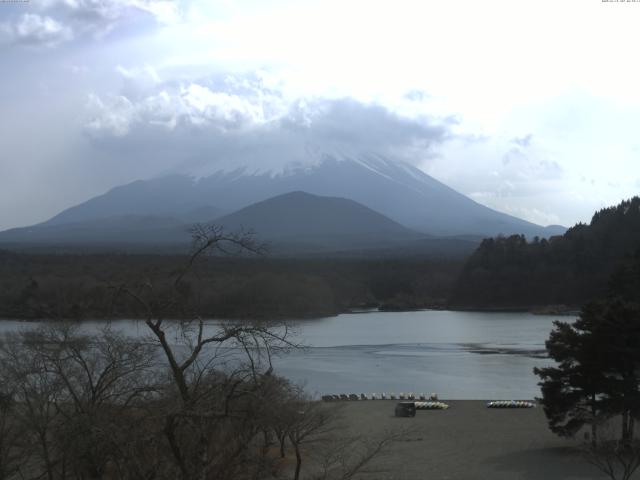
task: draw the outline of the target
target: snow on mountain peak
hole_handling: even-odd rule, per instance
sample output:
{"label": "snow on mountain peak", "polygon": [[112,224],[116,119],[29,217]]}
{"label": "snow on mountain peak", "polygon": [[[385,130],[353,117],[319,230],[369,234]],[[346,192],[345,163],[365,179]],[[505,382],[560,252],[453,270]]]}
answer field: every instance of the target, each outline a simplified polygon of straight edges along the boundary
{"label": "snow on mountain peak", "polygon": [[320,168],[331,162],[356,164],[370,172],[397,183],[412,183],[416,181],[424,182],[429,180],[428,176],[416,167],[406,162],[390,159],[376,153],[359,150],[342,145],[320,145],[305,142],[296,153],[291,149],[285,158],[279,158],[275,161],[270,161],[275,155],[267,149],[264,153],[266,160],[249,155],[244,158],[224,159],[213,162],[209,161],[192,161],[170,173],[186,174],[198,180],[213,176],[223,176],[232,181],[246,176],[277,178],[311,175]]}

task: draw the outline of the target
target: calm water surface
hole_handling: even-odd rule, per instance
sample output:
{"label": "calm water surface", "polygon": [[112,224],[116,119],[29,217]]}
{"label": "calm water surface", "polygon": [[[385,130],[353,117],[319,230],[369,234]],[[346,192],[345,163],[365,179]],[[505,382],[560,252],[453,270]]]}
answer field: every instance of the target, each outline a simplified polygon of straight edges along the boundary
{"label": "calm water surface", "polygon": [[[532,372],[533,367],[551,364],[544,353],[544,343],[555,319],[571,321],[571,317],[544,316],[521,313],[493,313],[438,311],[374,312],[340,315],[336,317],[293,322],[297,341],[308,347],[277,358],[274,363],[279,373],[305,386],[309,394],[392,392],[437,393],[442,399],[519,399],[532,398],[540,395],[537,379]],[[122,320],[111,324],[132,336],[146,335],[146,327],[140,321]],[[0,321],[0,334],[24,328],[32,328],[38,324],[12,321]],[[103,322],[87,322],[82,326],[89,331],[99,328]]]}

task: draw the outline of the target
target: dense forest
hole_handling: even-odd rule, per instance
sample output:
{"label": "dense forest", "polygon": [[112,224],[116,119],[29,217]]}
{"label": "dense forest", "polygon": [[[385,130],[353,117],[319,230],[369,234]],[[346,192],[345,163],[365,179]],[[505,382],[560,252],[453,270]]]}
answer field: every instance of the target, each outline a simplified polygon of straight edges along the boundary
{"label": "dense forest", "polygon": [[[528,240],[522,235],[485,239],[469,259],[399,258],[332,258],[202,257],[182,284],[181,303],[209,318],[302,318],[328,316],[356,309],[377,308],[389,310],[439,308],[540,310],[575,309],[590,300],[614,292],[631,300],[640,299],[640,199],[636,197],[618,205],[596,212],[589,224],[577,224],[562,236]],[[120,285],[135,285],[161,292],[171,290],[176,274],[188,261],[188,255],[126,254],[19,253],[0,250],[0,317],[21,319],[102,318],[143,316],[134,303],[116,295]],[[190,313],[169,306],[165,315],[178,318]]]}
{"label": "dense forest", "polygon": [[[361,308],[406,309],[445,305],[462,265],[463,260],[403,259],[302,259],[222,257],[206,257],[199,260],[189,277],[183,282],[182,293],[189,301],[191,308],[207,318],[297,318],[326,316]],[[135,303],[121,299],[114,301],[119,286],[124,284],[170,291],[175,274],[188,262],[188,256],[107,254],[99,255],[26,254],[0,251],[0,317],[26,319],[51,318],[70,318],[77,319],[143,316],[144,312],[136,311]],[[167,316],[182,317],[186,313],[171,306],[166,312]]]}
{"label": "dense forest", "polygon": [[640,292],[636,271],[640,266],[640,197],[635,197],[616,206],[597,211],[589,224],[578,224],[567,231],[564,235],[544,239],[534,238],[531,242],[519,235],[485,239],[466,263],[453,290],[451,305],[468,308],[543,308],[553,305],[570,307],[577,307],[594,298],[598,298],[614,291],[637,301]]}

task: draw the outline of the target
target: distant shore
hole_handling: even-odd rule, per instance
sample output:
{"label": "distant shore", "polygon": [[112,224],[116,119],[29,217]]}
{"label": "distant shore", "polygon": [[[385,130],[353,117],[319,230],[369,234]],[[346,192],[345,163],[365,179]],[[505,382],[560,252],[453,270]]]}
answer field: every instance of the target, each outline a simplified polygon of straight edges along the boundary
{"label": "distant shore", "polygon": [[[551,315],[575,317],[579,315],[580,309],[574,306],[557,305],[522,307],[499,307],[438,305],[416,307],[404,307],[384,305],[348,308],[337,312],[302,315],[294,317],[284,316],[274,316],[272,320],[290,321],[295,320],[310,320],[338,316],[344,314],[361,314],[381,312],[386,312],[390,313],[399,312],[440,311],[478,312],[489,313],[530,313],[536,315]],[[15,315],[11,316],[0,316],[0,320],[33,322],[44,321],[59,321],[59,318],[24,316]],[[135,319],[142,320],[146,317],[133,315],[86,319],[70,319],[79,322],[86,320],[102,320],[107,321],[114,320]],[[221,317],[208,317],[209,320],[224,320],[228,319],[242,321],[265,320],[265,317],[242,316],[237,318]]]}
{"label": "distant shore", "polygon": [[580,312],[580,307],[576,306],[558,305],[539,305],[523,307],[517,306],[463,306],[449,305],[445,310],[458,311],[473,311],[498,313],[502,312],[527,313],[531,313],[537,315],[549,315],[572,316],[577,316]]}
{"label": "distant shore", "polygon": [[401,312],[410,311],[434,310],[459,311],[463,312],[470,311],[493,313],[531,313],[537,315],[577,316],[581,310],[579,306],[558,305],[512,306],[467,306],[439,304],[416,307],[405,307],[394,305],[388,305],[382,304],[377,309],[373,308],[366,310],[351,309],[344,313],[359,313],[365,311]]}

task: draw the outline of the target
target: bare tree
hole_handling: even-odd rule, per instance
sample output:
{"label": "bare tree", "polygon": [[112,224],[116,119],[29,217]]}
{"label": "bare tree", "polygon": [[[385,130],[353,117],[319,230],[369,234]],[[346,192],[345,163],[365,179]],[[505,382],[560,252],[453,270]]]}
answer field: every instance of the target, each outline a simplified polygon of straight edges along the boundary
{"label": "bare tree", "polygon": [[587,461],[614,480],[626,480],[630,479],[637,469],[640,468],[640,441],[634,440],[626,442],[619,440],[611,440],[609,441],[601,442],[596,446],[591,446],[587,451]]}
{"label": "bare tree", "polygon": [[146,402],[157,389],[153,367],[154,347],[138,342],[131,342],[106,327],[96,339],[80,335],[75,328],[64,323],[14,335],[4,344],[1,353],[3,379],[13,388],[13,423],[30,447],[31,457],[23,462],[27,471],[35,477],[44,476],[50,479],[75,475],[84,478],[100,478],[115,464],[121,461],[123,449],[128,444],[127,437],[118,434],[118,429],[127,422],[121,422],[137,403]]}
{"label": "bare tree", "polygon": [[302,464],[302,447],[304,443],[317,442],[331,431],[335,417],[335,410],[319,402],[299,401],[292,404],[293,409],[290,426],[287,429],[287,436],[293,447],[295,453],[296,461],[294,480],[299,480]]}
{"label": "bare tree", "polygon": [[95,338],[79,335],[73,327],[62,325],[38,333],[39,353],[47,369],[63,385],[64,405],[58,407],[63,422],[57,429],[57,437],[70,456],[69,467],[91,478],[102,478],[113,464],[121,461],[123,436],[118,433],[124,423],[117,420],[123,419],[132,407],[153,397],[159,388],[157,375],[154,369],[155,348],[151,345],[136,341],[132,342],[107,326]]}
{"label": "bare tree", "polygon": [[[13,393],[6,391],[0,391],[0,479],[6,479],[19,472],[25,451],[20,441],[22,434],[17,423],[14,418],[16,406]],[[3,382],[2,387],[6,386]]]}
{"label": "bare tree", "polygon": [[[334,439],[321,453],[319,463],[320,467],[319,473],[313,476],[313,480],[349,480],[359,475],[370,475],[373,471],[368,469],[373,460],[383,455],[391,444],[407,434],[406,429],[396,431],[389,431],[372,439],[362,435],[351,435]],[[382,473],[378,468],[375,473]]]}
{"label": "bare tree", "polygon": [[629,480],[640,466],[640,440],[634,439],[621,439],[617,438],[616,429],[611,422],[601,425],[599,438],[597,442],[590,442],[584,445],[582,449],[582,453],[586,460],[608,476],[612,480]]}
{"label": "bare tree", "polygon": [[[265,382],[273,373],[271,360],[274,352],[292,346],[286,325],[276,326],[265,323],[218,322],[214,325],[207,325],[197,313],[197,307],[188,296],[187,276],[192,273],[199,259],[209,253],[218,252],[226,255],[244,253],[261,254],[265,247],[255,242],[252,233],[226,234],[221,227],[196,225],[192,231],[194,241],[193,250],[184,267],[176,272],[172,292],[157,294],[151,281],[135,287],[121,285],[117,291],[134,300],[144,314],[144,321],[161,350],[168,366],[172,385],[167,397],[175,399],[165,413],[164,433],[181,478],[204,479],[214,475],[218,478],[233,478],[244,465],[250,446],[260,431],[259,422],[247,421],[258,416]],[[166,322],[166,312],[174,310],[178,304],[186,319],[179,322]]]}
{"label": "bare tree", "polygon": [[20,471],[30,476],[52,480],[60,477],[64,467],[64,453],[61,447],[51,442],[60,414],[55,405],[61,396],[61,385],[49,372],[39,356],[33,355],[28,343],[25,344],[23,335],[9,335],[3,343],[0,352],[1,373],[3,384],[11,386],[15,406],[12,412],[13,421],[19,426],[25,447],[23,461],[20,467]]}
{"label": "bare tree", "polygon": [[388,448],[390,444],[409,432],[405,430],[389,431],[373,437],[352,433],[341,423],[342,405],[329,405],[306,398],[298,391],[298,400],[288,402],[290,422],[286,430],[288,438],[294,450],[296,461],[292,479],[299,480],[301,476],[303,458],[307,458],[309,465],[306,477],[315,480],[348,480],[365,473],[365,469]]}

